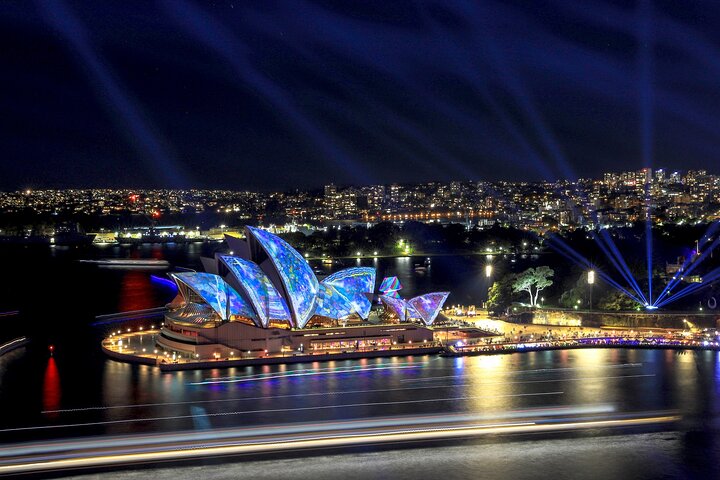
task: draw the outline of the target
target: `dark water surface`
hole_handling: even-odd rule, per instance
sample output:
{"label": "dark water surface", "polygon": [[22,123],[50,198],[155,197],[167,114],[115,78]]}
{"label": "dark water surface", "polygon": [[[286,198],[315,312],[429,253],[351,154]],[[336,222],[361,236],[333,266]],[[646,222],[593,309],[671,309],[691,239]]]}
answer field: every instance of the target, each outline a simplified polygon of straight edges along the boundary
{"label": "dark water surface", "polygon": [[[684,420],[659,432],[625,428],[621,433],[598,430],[574,437],[526,436],[469,442],[452,442],[397,449],[376,447],[351,454],[314,452],[312,462],[291,458],[276,459],[277,470],[270,471],[261,459],[226,467],[209,466],[205,478],[236,478],[241,472],[259,478],[295,477],[292,472],[304,467],[323,480],[342,470],[348,478],[430,478],[443,475],[524,478],[544,477],[555,468],[557,478],[690,476],[715,469],[720,438],[716,428],[720,406],[720,352],[679,353],[659,350],[578,350],[450,359],[426,356],[161,373],[155,368],[114,362],[103,357],[97,342],[109,327],[90,327],[96,314],[155,307],[171,299],[175,292],[150,277],[164,272],[107,270],[76,262],[80,258],[132,255],[168,259],[175,265],[199,269],[199,254],[210,254],[211,246],[194,245],[187,247],[157,246],[128,251],[116,246],[102,250],[21,249],[1,252],[3,265],[1,311],[21,309],[21,316],[0,317],[4,339],[15,334],[31,335],[34,343],[0,358],[0,443],[94,435],[159,432],[299,422],[319,422],[357,418],[457,413],[495,414],[531,408],[601,406],[620,414],[673,410]],[[367,259],[360,263],[378,266],[378,276],[398,274],[409,296],[431,290],[452,290],[451,303],[480,302],[488,286],[483,274],[484,257],[434,257],[430,271],[420,275],[412,267],[425,259]],[[412,476],[402,466],[421,468],[424,475]],[[382,468],[387,475],[369,474],[363,468]],[[158,471],[159,478],[169,478],[175,470]],[[48,354],[49,344],[55,347],[54,357]]]}

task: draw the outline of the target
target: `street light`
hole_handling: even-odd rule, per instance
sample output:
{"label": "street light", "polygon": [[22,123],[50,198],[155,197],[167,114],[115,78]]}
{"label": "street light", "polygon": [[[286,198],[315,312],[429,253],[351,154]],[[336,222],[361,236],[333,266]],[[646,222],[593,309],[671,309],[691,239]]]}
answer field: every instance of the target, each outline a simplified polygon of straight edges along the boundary
{"label": "street light", "polygon": [[592,310],[593,302],[592,303],[593,286],[595,282],[595,271],[593,270],[589,270],[587,274],[587,282],[589,286],[589,309]]}
{"label": "street light", "polygon": [[493,266],[490,264],[486,264],[485,267],[485,274],[486,278],[490,278],[492,275],[493,270]]}

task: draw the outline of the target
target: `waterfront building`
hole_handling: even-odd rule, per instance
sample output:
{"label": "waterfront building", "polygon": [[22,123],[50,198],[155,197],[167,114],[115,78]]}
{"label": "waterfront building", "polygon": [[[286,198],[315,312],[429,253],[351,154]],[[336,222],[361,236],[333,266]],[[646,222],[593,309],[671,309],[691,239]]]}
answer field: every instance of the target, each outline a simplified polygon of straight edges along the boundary
{"label": "waterfront building", "polygon": [[[449,293],[441,292],[422,295],[406,302],[398,297],[396,303],[402,303],[402,315],[372,315],[376,278],[375,268],[355,267],[338,271],[320,280],[302,255],[281,238],[265,230],[253,227],[244,227],[245,238],[226,236],[231,254],[216,254],[215,258],[202,260],[206,272],[181,272],[169,274],[178,286],[179,294],[169,306],[158,343],[164,349],[189,353],[201,358],[223,358],[334,349],[345,350],[372,349],[407,343],[420,344],[433,341],[432,326]],[[383,301],[392,311],[396,313],[396,305]]]}

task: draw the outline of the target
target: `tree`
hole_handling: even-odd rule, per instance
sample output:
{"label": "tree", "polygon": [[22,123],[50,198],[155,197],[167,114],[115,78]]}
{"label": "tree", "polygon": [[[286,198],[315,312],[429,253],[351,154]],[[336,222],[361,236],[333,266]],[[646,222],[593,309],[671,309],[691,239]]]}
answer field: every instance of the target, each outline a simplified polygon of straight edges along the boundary
{"label": "tree", "polygon": [[554,275],[554,271],[549,266],[542,266],[535,268],[530,268],[519,275],[513,284],[513,291],[516,292],[526,291],[529,295],[530,299],[530,306],[536,306],[539,292],[552,285],[553,281],[549,278]]}
{"label": "tree", "polygon": [[612,289],[598,302],[598,305],[601,310],[616,310],[614,311],[631,310],[635,309],[639,306],[636,302],[620,291]]}
{"label": "tree", "polygon": [[573,283],[568,282],[565,286],[566,290],[563,292],[558,301],[559,305],[566,308],[572,308],[584,302],[584,299],[588,297],[589,289],[590,287],[587,282],[587,276],[582,274],[581,274],[577,280]]}
{"label": "tree", "polygon": [[513,292],[512,285],[516,277],[515,275],[511,274],[510,275],[506,275],[499,280],[494,282],[488,290],[488,294],[487,307],[489,311],[496,313],[501,312],[511,304]]}

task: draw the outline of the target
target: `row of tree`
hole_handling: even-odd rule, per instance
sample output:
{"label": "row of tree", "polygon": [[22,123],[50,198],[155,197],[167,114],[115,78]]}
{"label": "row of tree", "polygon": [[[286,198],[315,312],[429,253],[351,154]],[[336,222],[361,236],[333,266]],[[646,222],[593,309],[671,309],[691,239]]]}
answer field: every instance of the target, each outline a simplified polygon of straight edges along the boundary
{"label": "row of tree", "polygon": [[332,256],[340,256],[355,255],[357,251],[367,254],[376,251],[381,254],[426,253],[473,253],[490,249],[494,251],[512,252],[530,251],[539,246],[538,239],[531,233],[521,230],[497,225],[487,229],[473,227],[469,229],[464,224],[450,224],[426,223],[411,221],[400,225],[389,222],[381,222],[370,227],[358,226],[317,230],[308,235],[299,232],[283,235],[289,242],[301,251],[312,256],[319,256],[323,253]]}
{"label": "row of tree", "polygon": [[[539,298],[541,292],[554,284],[552,278],[556,272],[547,266],[532,267],[520,273],[508,273],[489,287],[487,306],[492,313],[503,313],[516,301],[520,301],[524,298],[528,302],[520,302],[532,308],[540,305]],[[626,295],[618,290],[604,285],[589,285],[585,275],[580,275],[573,285],[562,292],[557,301],[558,307],[571,308],[581,305],[585,308],[589,307],[612,311],[631,310],[638,308],[638,304]],[[599,298],[595,304],[590,305],[591,287],[599,290]],[[521,294],[528,295],[522,298]]]}

